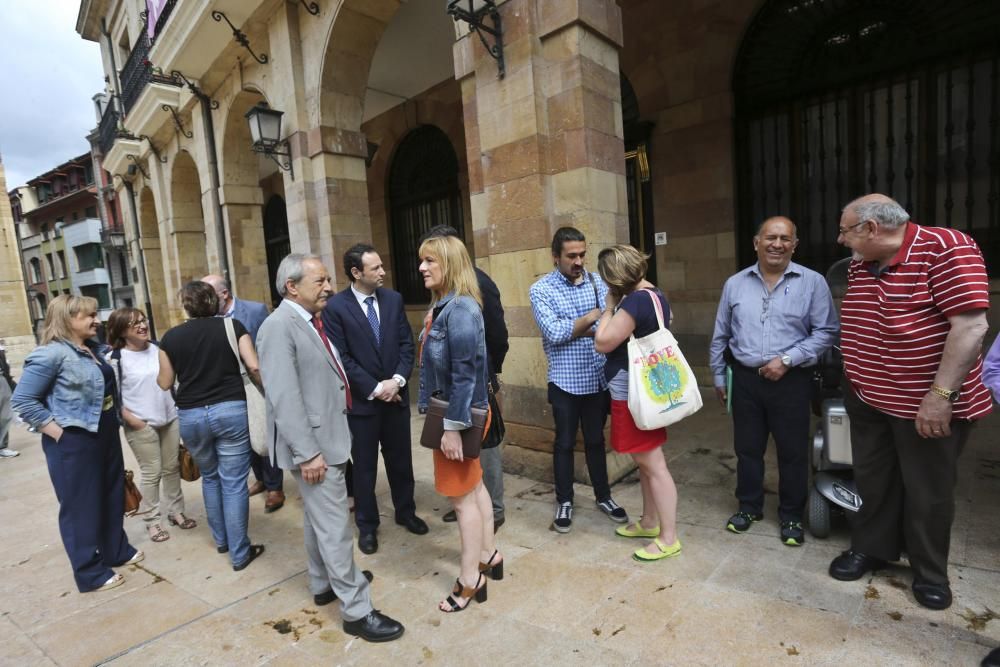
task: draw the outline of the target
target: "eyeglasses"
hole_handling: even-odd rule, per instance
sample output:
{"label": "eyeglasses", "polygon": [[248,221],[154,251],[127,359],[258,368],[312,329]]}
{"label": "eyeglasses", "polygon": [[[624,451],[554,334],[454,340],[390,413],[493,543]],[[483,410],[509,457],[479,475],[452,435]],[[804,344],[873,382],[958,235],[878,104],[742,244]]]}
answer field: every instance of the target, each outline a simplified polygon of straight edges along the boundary
{"label": "eyeglasses", "polygon": [[141,318],[129,324],[130,328],[135,328],[141,325],[145,325],[146,324],[148,320],[145,318]]}
{"label": "eyeglasses", "polygon": [[842,227],[838,227],[838,230],[841,235],[845,235],[849,232],[860,226],[870,222],[874,224],[874,221],[868,220],[864,220],[850,226],[846,228]]}

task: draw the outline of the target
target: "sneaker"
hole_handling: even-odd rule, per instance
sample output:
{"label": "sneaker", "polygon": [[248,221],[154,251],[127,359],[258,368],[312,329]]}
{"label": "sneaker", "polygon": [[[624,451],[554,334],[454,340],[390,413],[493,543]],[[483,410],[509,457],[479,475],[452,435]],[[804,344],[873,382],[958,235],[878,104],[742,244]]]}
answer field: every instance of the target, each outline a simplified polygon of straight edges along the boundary
{"label": "sneaker", "polygon": [[799,521],[783,521],[781,523],[780,538],[783,543],[789,546],[800,546],[805,542],[803,526]]}
{"label": "sneaker", "polygon": [[601,501],[597,501],[596,503],[600,510],[606,514],[611,520],[617,523],[627,523],[628,519],[626,511],[621,507],[610,497],[608,499]]}
{"label": "sneaker", "polygon": [[730,517],[727,523],[727,529],[735,533],[743,533],[750,529],[752,522],[763,520],[763,515],[759,513],[755,514],[751,514],[743,511],[739,511]]}
{"label": "sneaker", "polygon": [[563,502],[557,506],[555,518],[553,524],[553,528],[560,533],[568,533],[572,525],[572,520],[573,506],[571,502]]}
{"label": "sneaker", "polygon": [[19,451],[8,448],[0,449],[0,458],[11,458],[19,456]]}

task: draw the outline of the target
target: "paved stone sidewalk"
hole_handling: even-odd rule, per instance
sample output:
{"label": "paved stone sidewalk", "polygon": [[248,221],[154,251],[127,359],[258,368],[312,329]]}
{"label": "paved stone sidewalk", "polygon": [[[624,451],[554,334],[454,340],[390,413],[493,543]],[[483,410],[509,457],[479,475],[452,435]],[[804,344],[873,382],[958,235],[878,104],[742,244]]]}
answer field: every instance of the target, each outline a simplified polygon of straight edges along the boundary
{"label": "paved stone sidewalk", "polygon": [[[136,518],[126,520],[128,535],[148,555],[142,564],[124,569],[127,584],[104,594],[77,594],[58,535],[56,505],[38,438],[17,428],[11,442],[22,456],[0,462],[0,665],[85,665],[108,662],[118,665],[451,665],[487,663],[529,665],[825,665],[973,665],[1000,640],[1000,576],[998,516],[1000,512],[1000,418],[993,416],[977,428],[961,465],[951,574],[956,603],[944,613],[925,610],[913,601],[908,570],[897,567],[853,583],[836,582],[825,574],[828,563],[848,542],[842,525],[825,541],[811,539],[800,549],[780,544],[772,492],[764,520],[742,537],[724,531],[724,521],[733,510],[734,467],[729,420],[714,404],[672,430],[666,449],[680,495],[679,533],[685,549],[680,557],[646,565],[630,560],[637,545],[613,535],[613,525],[595,508],[591,488],[577,485],[574,530],[564,536],[550,530],[554,498],[552,485],[507,475],[507,522],[499,534],[506,561],[506,579],[489,583],[489,601],[453,616],[435,610],[455,578],[459,544],[455,525],[440,522],[447,505],[433,490],[430,455],[415,444],[418,513],[431,525],[430,535],[415,537],[394,524],[385,480],[380,480],[380,552],[370,557],[357,552],[358,564],[375,572],[375,605],[407,625],[401,641],[376,646],[344,635],[335,605],[315,608],[306,586],[299,497],[293,480],[286,475],[287,503],[279,513],[264,515],[262,495],[251,499],[251,538],[268,546],[266,554],[243,572],[234,574],[226,557],[216,554],[206,527],[199,483],[183,483],[189,514],[201,524],[191,532],[171,528],[168,542],[152,544]],[[639,486],[632,476],[613,488],[616,499],[635,515],[639,510]],[[773,454],[769,460],[767,488],[776,489]],[[138,468],[126,447],[127,467]]]}

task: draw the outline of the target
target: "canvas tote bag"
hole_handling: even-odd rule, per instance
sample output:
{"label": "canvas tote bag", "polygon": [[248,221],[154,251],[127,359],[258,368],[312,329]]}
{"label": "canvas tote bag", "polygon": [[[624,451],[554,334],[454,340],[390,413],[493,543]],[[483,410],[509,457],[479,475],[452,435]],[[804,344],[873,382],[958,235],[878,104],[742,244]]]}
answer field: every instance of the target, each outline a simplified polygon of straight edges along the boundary
{"label": "canvas tote bag", "polygon": [[224,319],[228,341],[238,362],[246,395],[247,411],[251,446],[254,452],[265,457],[269,455],[266,433],[266,409],[264,396],[250,378],[247,372],[239,353],[233,324],[231,318]]}
{"label": "canvas tote bag", "polygon": [[657,318],[658,329],[649,335],[637,339],[633,334],[630,338],[627,348],[629,362],[628,407],[638,428],[642,430],[652,430],[670,425],[698,411],[703,404],[694,374],[685,359],[672,333],[665,327],[660,300],[652,290],[644,289],[652,299]]}

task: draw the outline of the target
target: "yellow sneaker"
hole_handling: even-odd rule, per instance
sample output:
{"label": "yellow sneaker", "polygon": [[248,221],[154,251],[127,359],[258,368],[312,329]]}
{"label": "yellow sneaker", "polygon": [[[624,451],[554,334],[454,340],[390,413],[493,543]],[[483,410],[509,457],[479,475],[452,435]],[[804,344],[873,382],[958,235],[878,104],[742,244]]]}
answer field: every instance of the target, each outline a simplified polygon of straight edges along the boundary
{"label": "yellow sneaker", "polygon": [[660,534],[660,526],[650,529],[643,528],[639,522],[636,523],[617,527],[615,533],[620,536],[628,538],[657,538]]}
{"label": "yellow sneaker", "polygon": [[649,561],[654,561],[669,557],[677,556],[680,552],[682,547],[678,538],[672,545],[666,545],[660,540],[657,537],[654,542],[658,548],[659,552],[651,553],[646,551],[645,547],[638,550],[633,554],[633,559],[644,562]]}

